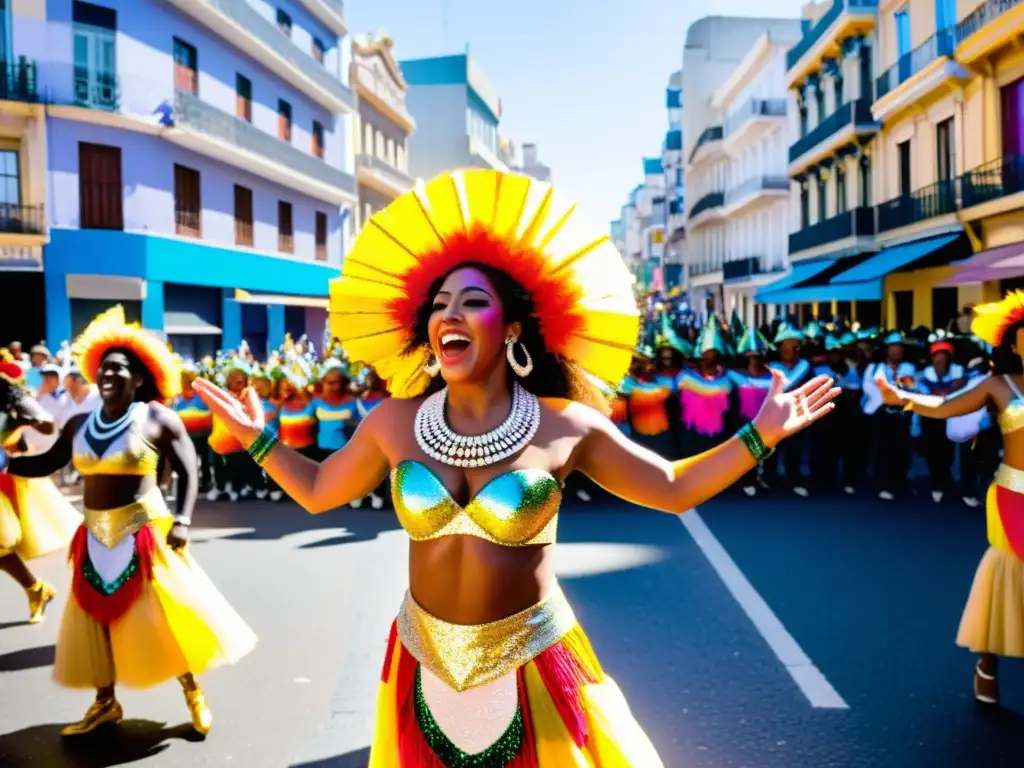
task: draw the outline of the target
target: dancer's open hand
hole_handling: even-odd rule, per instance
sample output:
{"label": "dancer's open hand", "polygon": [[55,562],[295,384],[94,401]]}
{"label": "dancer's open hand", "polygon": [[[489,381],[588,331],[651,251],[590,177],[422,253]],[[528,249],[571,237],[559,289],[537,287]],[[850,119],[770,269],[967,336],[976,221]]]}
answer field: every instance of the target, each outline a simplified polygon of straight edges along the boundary
{"label": "dancer's open hand", "polygon": [[792,392],[784,392],[784,377],[778,370],[772,370],[772,383],[767,397],[753,423],[766,445],[773,447],[787,437],[796,433],[828,414],[835,408],[834,400],[840,393],[840,388],[834,386],[834,379],[824,375],[818,376]]}
{"label": "dancer's open hand", "polygon": [[884,404],[890,406],[899,406],[906,403],[900,393],[899,389],[892,385],[886,377],[884,371],[879,371],[874,379],[876,385],[881,395]]}
{"label": "dancer's open hand", "polygon": [[264,414],[259,398],[254,389],[247,386],[240,398],[204,379],[196,379],[193,383],[193,388],[213,414],[234,437],[247,447],[258,437],[264,426]]}

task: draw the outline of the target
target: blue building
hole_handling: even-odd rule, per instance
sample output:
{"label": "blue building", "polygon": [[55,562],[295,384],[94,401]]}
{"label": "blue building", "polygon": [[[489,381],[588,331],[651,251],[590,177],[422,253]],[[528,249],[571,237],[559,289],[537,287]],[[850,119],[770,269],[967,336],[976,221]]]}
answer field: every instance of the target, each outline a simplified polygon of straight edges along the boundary
{"label": "blue building", "polygon": [[320,340],[325,321],[329,279],[338,274],[350,233],[351,211],[357,201],[350,145],[356,99],[346,83],[351,58],[341,0],[45,0],[45,23],[32,27],[27,53],[36,61],[40,96],[45,103],[48,166],[47,221],[50,234],[42,255],[47,338],[53,344],[76,335],[96,313],[117,302],[148,328],[164,332],[179,353],[196,356],[247,341],[256,352],[277,346],[287,332]]}

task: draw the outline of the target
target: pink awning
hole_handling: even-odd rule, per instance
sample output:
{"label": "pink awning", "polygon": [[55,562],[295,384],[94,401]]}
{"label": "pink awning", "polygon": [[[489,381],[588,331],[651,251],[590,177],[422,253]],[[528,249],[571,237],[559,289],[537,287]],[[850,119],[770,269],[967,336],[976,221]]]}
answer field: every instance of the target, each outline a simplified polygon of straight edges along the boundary
{"label": "pink awning", "polygon": [[1024,275],[1024,240],[989,249],[978,253],[967,259],[950,265],[962,270],[957,274],[938,284],[938,287],[951,287],[973,283],[1012,278]]}

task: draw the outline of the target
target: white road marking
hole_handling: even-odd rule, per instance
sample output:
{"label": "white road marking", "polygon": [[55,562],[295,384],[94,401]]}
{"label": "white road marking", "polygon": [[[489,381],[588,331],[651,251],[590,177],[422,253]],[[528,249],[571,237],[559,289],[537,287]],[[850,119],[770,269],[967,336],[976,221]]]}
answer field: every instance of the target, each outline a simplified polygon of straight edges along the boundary
{"label": "white road marking", "polygon": [[678,516],[680,520],[720,577],[727,588],[805,696],[813,708],[840,709],[850,709],[848,705],[802,649],[710,530],[695,509]]}

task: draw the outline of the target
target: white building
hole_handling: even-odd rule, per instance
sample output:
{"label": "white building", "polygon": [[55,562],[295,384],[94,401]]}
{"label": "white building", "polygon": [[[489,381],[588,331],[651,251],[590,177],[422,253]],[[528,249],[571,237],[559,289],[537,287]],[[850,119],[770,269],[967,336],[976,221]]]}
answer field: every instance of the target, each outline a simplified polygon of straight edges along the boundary
{"label": "white building", "polygon": [[721,213],[725,220],[725,261],[722,268],[724,312],[727,316],[735,311],[745,324],[766,322],[774,318],[775,306],[754,304],[754,294],[757,288],[778,278],[787,267],[790,197],[787,158],[791,138],[787,119],[786,50],[800,35],[799,21],[794,19],[787,34],[765,32],[712,97],[711,106],[724,116],[721,147],[726,159],[725,190]]}
{"label": "white building", "polygon": [[551,172],[549,167],[539,162],[537,147],[535,143],[524,143],[522,146],[522,165],[518,170],[522,173],[544,182],[551,183]]}
{"label": "white building", "polygon": [[723,109],[714,102],[715,94],[731,77],[759,40],[767,33],[773,40],[799,39],[799,21],[794,19],[706,17],[689,26],[684,48],[681,89],[686,96],[682,108],[682,150],[684,166],[683,183],[685,188],[686,246],[684,250],[689,298],[692,306],[722,313],[725,309],[723,286],[727,244],[727,216],[725,212],[725,194],[730,176],[731,159],[725,150]]}
{"label": "white building", "polygon": [[501,102],[495,89],[484,76],[471,56],[467,54],[401,61],[401,70],[408,87],[405,104],[416,121],[416,132],[408,138],[408,167],[410,175],[428,180],[444,172],[460,168],[491,168],[507,171],[509,165],[502,159],[499,132]]}
{"label": "white building", "polygon": [[666,92],[666,104],[668,116],[668,127],[663,146],[662,156],[667,212],[665,234],[665,253],[663,261],[666,284],[671,285],[685,285],[685,275],[683,271],[683,248],[685,244],[684,186],[683,182],[684,168],[682,148],[682,71],[671,74]]}

